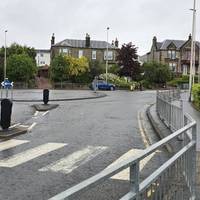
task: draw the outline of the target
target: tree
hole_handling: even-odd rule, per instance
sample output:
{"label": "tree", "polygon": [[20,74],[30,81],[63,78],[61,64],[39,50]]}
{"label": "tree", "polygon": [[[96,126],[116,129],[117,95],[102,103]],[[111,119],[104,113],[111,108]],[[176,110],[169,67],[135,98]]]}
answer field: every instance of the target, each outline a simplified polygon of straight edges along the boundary
{"label": "tree", "polygon": [[15,54],[10,56],[9,56],[7,60],[7,73],[10,80],[15,81],[20,81],[28,83],[29,81],[29,80],[33,79],[37,71],[37,68],[35,64],[31,58],[26,54],[18,54],[20,55]]}
{"label": "tree", "polygon": [[144,79],[150,83],[157,84],[164,84],[172,78],[172,73],[167,65],[165,65],[155,62],[151,62],[149,63],[145,63],[143,64],[144,72]]}
{"label": "tree", "polygon": [[53,81],[59,81],[61,82],[67,80],[68,76],[67,76],[70,64],[70,63],[69,59],[65,59],[67,58],[61,54],[56,56],[55,56],[52,61],[50,66],[50,70],[51,78]]}
{"label": "tree", "polygon": [[[27,55],[30,59],[31,57],[32,62],[35,63],[36,63],[35,58],[36,54],[35,49],[30,47],[24,46],[22,46],[16,43],[12,43],[10,47],[7,47],[7,59],[10,59],[8,58],[14,55]],[[4,76],[3,78],[4,70],[4,57],[5,47],[1,47],[0,50],[0,80],[3,80]],[[8,78],[10,78],[9,76]]]}
{"label": "tree", "polygon": [[97,60],[93,60],[89,62],[89,71],[91,79],[92,80],[93,80],[95,76],[99,76],[101,74],[105,72],[105,66]]}
{"label": "tree", "polygon": [[117,58],[118,64],[120,68],[119,74],[121,75],[119,76],[126,76],[130,77],[134,80],[137,80],[139,75],[140,75],[141,71],[140,69],[140,65],[138,61],[137,62],[138,57],[137,53],[137,49],[130,41],[130,43],[122,45],[121,49],[118,50],[118,54]]}

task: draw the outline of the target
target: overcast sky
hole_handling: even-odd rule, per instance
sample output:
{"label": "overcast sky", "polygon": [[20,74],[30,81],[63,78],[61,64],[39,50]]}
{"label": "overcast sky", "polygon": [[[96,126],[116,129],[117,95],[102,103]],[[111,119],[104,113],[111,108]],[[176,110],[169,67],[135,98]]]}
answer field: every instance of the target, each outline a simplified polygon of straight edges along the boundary
{"label": "overcast sky", "polygon": [[[138,48],[138,53],[141,55],[149,51],[152,42],[152,38],[155,34],[160,42],[166,39],[179,39],[186,40],[192,28],[192,13],[189,9],[193,7],[193,0],[0,0],[0,46],[4,45],[4,30],[8,29],[7,38],[8,44],[15,42],[38,48],[46,49],[50,48],[50,41],[52,33],[55,33],[56,42],[69,38],[78,39],[84,39],[86,33],[90,33],[91,39],[100,40],[106,40],[106,27],[110,26],[109,35],[110,42],[117,37],[121,44],[132,41]],[[200,5],[197,3],[197,40],[200,40],[200,23],[199,19]]]}

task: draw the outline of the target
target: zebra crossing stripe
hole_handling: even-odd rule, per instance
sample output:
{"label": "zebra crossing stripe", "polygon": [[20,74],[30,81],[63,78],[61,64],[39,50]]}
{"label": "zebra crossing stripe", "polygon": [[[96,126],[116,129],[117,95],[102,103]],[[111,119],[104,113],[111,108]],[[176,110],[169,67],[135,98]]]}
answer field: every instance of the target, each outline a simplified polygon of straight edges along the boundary
{"label": "zebra crossing stripe", "polygon": [[[112,166],[116,165],[124,160],[125,160],[129,158],[134,156],[138,156],[143,150],[144,149],[132,149],[126,153],[120,157],[120,158],[115,161],[110,165],[106,168],[110,168]],[[129,168],[126,169],[120,172],[112,177],[111,178],[111,179],[122,180],[129,180],[129,174],[130,176]],[[147,163],[152,159],[155,154],[156,153],[153,153],[151,154],[142,160],[140,162],[140,171],[144,168]]]}
{"label": "zebra crossing stripe", "polygon": [[47,143],[43,145],[41,145],[36,147],[25,151],[18,154],[16,154],[8,158],[0,160],[0,167],[4,167],[11,168],[19,165],[29,161],[33,159],[48,153],[55,150],[63,147],[67,145],[68,144],[62,143]]}
{"label": "zebra crossing stripe", "polygon": [[21,140],[11,139],[0,143],[0,151],[3,151],[17,146],[25,143],[26,143],[30,142],[26,140]]}
{"label": "zebra crossing stripe", "polygon": [[38,170],[43,172],[45,171],[62,172],[60,173],[68,174],[70,173],[81,165],[82,165],[91,160],[98,155],[104,151],[108,147],[99,146],[95,147],[91,146],[88,146],[88,147],[81,150],[75,152],[70,155],[44,167]]}

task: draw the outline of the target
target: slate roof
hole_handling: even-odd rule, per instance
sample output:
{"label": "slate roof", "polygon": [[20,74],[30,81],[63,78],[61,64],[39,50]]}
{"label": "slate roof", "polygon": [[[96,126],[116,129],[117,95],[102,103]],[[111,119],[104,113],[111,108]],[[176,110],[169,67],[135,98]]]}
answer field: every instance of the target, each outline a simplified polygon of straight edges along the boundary
{"label": "slate roof", "polygon": [[35,51],[38,53],[50,53],[50,50],[48,49],[36,49]]}
{"label": "slate roof", "polygon": [[[157,42],[157,49],[164,50],[166,50],[168,46],[172,43],[176,46],[177,49],[179,49],[189,40],[174,40],[167,39],[167,40],[162,41],[164,42]],[[198,42],[195,43],[200,47],[200,43]]]}
{"label": "slate roof", "polygon": [[[85,44],[86,41],[84,40],[68,39],[66,39],[64,40],[53,45],[53,46],[64,47],[71,47],[80,48],[84,48],[86,47]],[[107,43],[106,41],[102,41],[90,40],[90,47],[88,48],[99,49],[106,49],[107,47]],[[115,49],[118,48],[108,43],[108,48],[113,49]]]}

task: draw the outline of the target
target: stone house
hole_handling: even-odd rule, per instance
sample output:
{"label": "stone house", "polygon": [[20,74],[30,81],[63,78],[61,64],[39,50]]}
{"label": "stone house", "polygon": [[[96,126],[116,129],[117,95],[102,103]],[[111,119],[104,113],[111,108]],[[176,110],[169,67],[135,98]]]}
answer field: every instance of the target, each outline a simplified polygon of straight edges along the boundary
{"label": "stone house", "polygon": [[[156,37],[154,35],[151,48],[151,50],[145,55],[141,57],[146,59],[144,61],[148,62],[152,62],[153,61],[168,65],[172,71],[174,71],[177,75],[180,74],[186,75],[189,74],[190,66],[191,45],[191,35],[189,35],[188,40],[172,40],[168,39],[163,41],[164,42],[158,42]],[[199,52],[200,47],[200,43],[196,41],[195,54],[195,66],[196,74],[198,71],[199,64],[200,58],[200,50]]]}
{"label": "stone house", "polygon": [[112,64],[116,62],[116,57],[118,46],[119,43],[117,39],[110,44],[105,41],[103,41],[91,40],[89,34],[86,34],[86,36],[84,40],[70,39],[66,39],[60,42],[56,43],[55,42],[55,38],[54,33],[51,39],[51,59],[56,55],[60,54],[60,53],[74,57],[79,58],[83,56],[85,56],[90,61],[98,61],[102,63],[106,63],[107,47],[108,45],[108,64]]}

